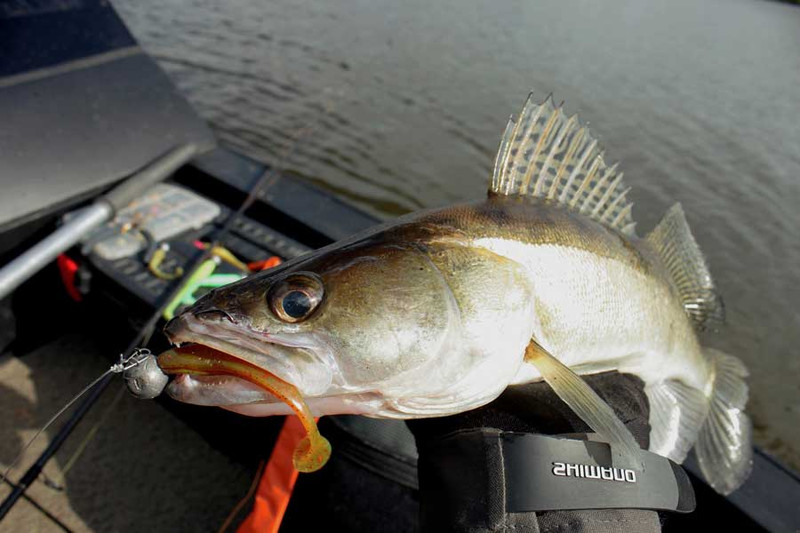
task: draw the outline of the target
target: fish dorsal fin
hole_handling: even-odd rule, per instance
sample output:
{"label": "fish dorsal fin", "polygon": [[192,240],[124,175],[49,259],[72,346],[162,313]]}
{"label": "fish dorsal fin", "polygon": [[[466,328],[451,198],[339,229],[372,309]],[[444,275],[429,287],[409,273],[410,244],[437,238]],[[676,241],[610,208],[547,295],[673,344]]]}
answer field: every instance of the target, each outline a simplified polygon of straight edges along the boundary
{"label": "fish dorsal fin", "polygon": [[518,119],[512,116],[506,128],[496,159],[489,194],[504,196],[529,196],[551,200],[592,218],[627,235],[634,235],[634,224],[631,215],[632,203],[625,197],[628,191],[622,181],[623,174],[617,172],[617,165],[606,166],[602,149],[586,128],[580,125],[576,115],[567,118],[561,106],[555,106],[551,95],[540,104],[535,103],[530,94]]}
{"label": "fish dorsal fin", "polygon": [[646,238],[655,249],[669,272],[672,280],[679,293],[685,310],[698,330],[705,330],[712,322],[722,322],[724,318],[724,307],[721,299],[716,292],[711,276],[702,253],[692,234],[680,204],[675,204]]}

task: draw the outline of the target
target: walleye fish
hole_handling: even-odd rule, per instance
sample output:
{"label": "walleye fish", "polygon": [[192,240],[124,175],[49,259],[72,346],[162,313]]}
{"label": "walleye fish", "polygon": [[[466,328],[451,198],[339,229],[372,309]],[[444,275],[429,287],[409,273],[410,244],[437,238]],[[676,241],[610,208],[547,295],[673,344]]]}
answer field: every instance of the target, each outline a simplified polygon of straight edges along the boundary
{"label": "walleye fish", "polygon": [[[499,147],[487,200],[414,213],[209,293],[167,325],[165,334],[179,347],[160,356],[159,363],[166,373],[178,374],[166,391],[175,399],[189,403],[220,406],[245,415],[262,416],[297,413],[308,422],[312,415],[355,414],[386,418],[418,418],[457,414],[491,402],[508,386],[543,380],[614,449],[635,455],[636,442],[608,405],[579,376],[612,370],[641,377],[650,406],[650,450],[680,463],[693,446],[705,477],[718,492],[731,493],[746,479],[752,463],[751,424],[743,410],[747,399],[746,368],[737,358],[700,345],[696,332],[723,318],[723,309],[705,262],[678,203],[646,237],[637,236],[621,173],[605,162],[604,153],[590,132],[549,98],[538,104],[530,96],[518,118],[511,118]],[[220,362],[227,358],[287,385],[292,402],[282,403],[250,374]]]}

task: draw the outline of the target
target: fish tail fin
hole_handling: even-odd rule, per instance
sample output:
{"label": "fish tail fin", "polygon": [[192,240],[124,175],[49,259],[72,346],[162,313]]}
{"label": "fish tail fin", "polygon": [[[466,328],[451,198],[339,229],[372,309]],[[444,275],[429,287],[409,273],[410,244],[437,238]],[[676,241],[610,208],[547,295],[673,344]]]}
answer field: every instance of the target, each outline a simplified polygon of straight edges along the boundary
{"label": "fish tail fin", "polygon": [[749,476],[752,466],[752,424],[744,409],[748,395],[748,387],[744,379],[749,373],[742,362],[737,358],[707,347],[704,351],[713,366],[710,388],[710,408],[694,449],[702,472],[707,481],[717,492],[726,495],[737,489]]}
{"label": "fish tail fin", "polygon": [[711,323],[724,321],[724,306],[721,298],[717,293],[709,271],[702,253],[692,234],[680,204],[678,203],[669,210],[661,221],[646,238],[658,253],[669,273],[674,284],[678,291],[685,311],[692,321],[696,329],[705,331]]}

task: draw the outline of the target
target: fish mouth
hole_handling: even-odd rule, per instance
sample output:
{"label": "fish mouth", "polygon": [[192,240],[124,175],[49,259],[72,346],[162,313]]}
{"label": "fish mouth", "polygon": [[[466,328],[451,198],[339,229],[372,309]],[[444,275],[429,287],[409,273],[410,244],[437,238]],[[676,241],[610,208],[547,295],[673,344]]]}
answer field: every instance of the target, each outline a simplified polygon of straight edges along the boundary
{"label": "fish mouth", "polygon": [[[189,311],[171,320],[166,326],[164,331],[169,341],[178,348],[188,344],[202,345],[222,355],[238,359],[272,374],[283,380],[300,388],[305,395],[313,395],[323,391],[330,385],[330,374],[318,363],[310,350],[284,343],[268,334],[256,331],[245,325],[234,321],[228,317],[199,318]],[[310,363],[323,369],[311,377],[307,372],[301,376],[297,369],[297,362]],[[214,357],[213,352],[208,352],[208,356]]]}
{"label": "fish mouth", "polygon": [[[171,320],[165,328],[166,337],[175,347],[159,356],[159,365],[164,372],[174,376],[165,392],[175,400],[196,405],[216,406],[249,416],[289,415],[295,412],[281,391],[291,386],[315,416],[330,414],[370,414],[378,410],[381,400],[378,394],[365,392],[357,393],[332,387],[334,371],[327,360],[320,358],[310,349],[266,333],[255,331],[223,314],[200,316],[187,312]],[[270,382],[270,386],[255,382],[253,368]]]}
{"label": "fish mouth", "polygon": [[[202,321],[190,314],[184,314],[176,321],[171,321],[165,330],[170,340],[178,346],[158,355],[158,365],[166,374],[180,374],[168,387],[167,392],[172,396],[186,393],[192,389],[186,382],[194,378],[186,376],[200,376],[201,383],[208,384],[207,380],[211,380],[211,386],[200,389],[215,391],[214,402],[219,404],[220,390],[234,391],[235,405],[242,401],[242,388],[253,394],[256,386],[281,401],[296,415],[306,431],[306,436],[296,446],[293,455],[293,463],[296,469],[302,472],[313,472],[322,467],[330,457],[331,449],[330,443],[320,434],[313,415],[297,387],[279,377],[253,359],[252,349],[241,345],[241,334],[234,336],[236,343],[232,343],[225,335],[230,335],[229,327],[220,327],[219,316]],[[258,392],[256,401],[263,399]],[[230,320],[228,315],[223,314],[226,320]],[[249,382],[249,386],[244,386],[243,382]]]}

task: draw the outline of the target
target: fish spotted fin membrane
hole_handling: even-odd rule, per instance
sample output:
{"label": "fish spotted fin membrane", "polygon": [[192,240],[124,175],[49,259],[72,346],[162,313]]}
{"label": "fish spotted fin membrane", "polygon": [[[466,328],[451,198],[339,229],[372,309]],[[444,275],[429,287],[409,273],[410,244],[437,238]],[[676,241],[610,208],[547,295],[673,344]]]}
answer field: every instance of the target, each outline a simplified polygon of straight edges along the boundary
{"label": "fish spotted fin membrane", "polygon": [[575,212],[585,215],[628,236],[634,236],[635,223],[632,219],[631,212],[633,204],[626,196],[629,189],[624,186],[622,173],[617,171],[617,165],[608,166],[605,162],[603,149],[586,128],[581,126],[576,115],[567,117],[561,106],[556,106],[551,95],[539,105],[530,94],[519,117],[512,117],[505,130],[496,159],[489,192],[489,196],[527,196],[548,200],[564,206]]}
{"label": "fish spotted fin membrane", "polygon": [[611,446],[612,457],[622,455],[628,466],[641,470],[643,465],[639,446],[634,437],[612,409],[585,381],[538,344],[532,340],[526,349],[525,361],[535,366],[559,398],[563,401],[594,431]]}
{"label": "fish spotted fin membrane", "polygon": [[724,322],[724,307],[721,299],[715,289],[714,284],[702,253],[691,232],[680,203],[673,206],[646,239],[657,252],[668,271],[674,284],[678,291],[685,311],[689,316],[698,331],[707,330],[710,324]]}
{"label": "fish spotted fin membrane", "polygon": [[715,490],[725,495],[729,494],[738,488],[748,477],[752,468],[752,424],[744,409],[748,395],[748,388],[744,379],[749,373],[740,359],[707,347],[704,352],[712,362],[714,369],[712,374],[710,410],[695,446],[695,451],[701,471],[708,482]]}

